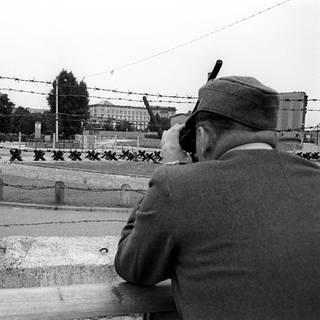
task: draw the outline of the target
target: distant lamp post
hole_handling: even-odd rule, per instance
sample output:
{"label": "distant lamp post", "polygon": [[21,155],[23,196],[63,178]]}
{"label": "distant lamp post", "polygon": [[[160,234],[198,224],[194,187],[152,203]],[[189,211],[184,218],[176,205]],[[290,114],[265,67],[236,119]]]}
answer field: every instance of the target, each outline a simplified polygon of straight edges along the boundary
{"label": "distant lamp post", "polygon": [[59,127],[58,122],[59,119],[58,114],[58,81],[59,79],[57,75],[56,82],[56,113],[55,122],[56,120],[55,125],[55,134],[56,142],[58,142]]}
{"label": "distant lamp post", "polygon": [[[58,114],[59,106],[59,101],[58,97],[59,91],[58,92],[59,80],[59,76],[57,76],[56,81],[56,109],[55,126],[55,134],[56,142],[58,142],[59,128],[59,112]],[[68,80],[66,79],[62,79],[66,82]]]}

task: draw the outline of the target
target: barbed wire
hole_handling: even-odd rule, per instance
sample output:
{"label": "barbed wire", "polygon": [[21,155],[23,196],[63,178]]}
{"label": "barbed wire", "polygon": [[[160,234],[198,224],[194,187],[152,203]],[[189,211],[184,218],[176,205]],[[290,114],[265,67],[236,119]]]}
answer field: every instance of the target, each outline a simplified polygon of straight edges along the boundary
{"label": "barbed wire", "polygon": [[[137,92],[130,90],[126,91],[122,90],[105,88],[87,86],[86,88],[89,90],[99,91],[103,91],[113,93],[123,94],[130,95],[135,95],[146,96],[162,98],[186,99],[190,99],[197,100],[197,97],[190,95],[179,95],[177,94],[173,95],[163,94],[157,93],[157,94],[145,92]],[[31,79],[24,79],[16,77],[2,76],[0,76],[0,79],[7,80],[12,80],[18,82],[26,82],[38,84],[42,84],[51,85],[55,82],[39,80]],[[60,84],[59,82],[59,87],[63,86],[64,87],[78,88],[78,86],[69,84]]]}
{"label": "barbed wire", "polygon": [[[59,119],[57,120],[61,121],[78,122],[83,122],[87,123],[92,122],[92,120],[102,121],[107,122],[114,121],[118,122],[125,121],[131,122],[129,121],[146,121],[142,119],[130,119],[127,117],[120,118],[116,117],[104,116],[94,116],[86,114],[74,114],[62,113],[58,113]],[[31,113],[27,114],[14,114],[16,113],[8,114],[0,113],[0,118],[21,118],[25,117],[34,119],[35,120],[39,119],[39,117],[44,118],[48,120],[52,120],[56,118],[56,113],[46,112],[48,113],[42,113],[40,117],[38,114]],[[308,108],[304,109],[284,108],[279,110],[279,112],[285,111],[302,112],[320,112],[320,109]]]}
{"label": "barbed wire", "polygon": [[[116,123],[120,123],[123,121],[131,122],[129,120],[123,119],[119,119],[100,117],[95,117],[88,119],[82,118],[84,119],[70,119],[72,118],[67,119],[59,118],[58,120],[59,122],[64,121],[68,121],[68,123],[72,122],[76,123],[80,123],[83,122],[83,125],[91,124],[95,124],[90,122],[92,121],[90,120],[101,120],[101,122],[106,123],[109,121],[115,121]],[[315,129],[316,125],[312,126],[309,126],[293,128],[281,129],[277,129],[273,131],[279,132],[294,131],[302,131],[310,129]],[[5,117],[10,119],[11,115],[4,115],[0,114],[0,117]],[[143,120],[133,120],[136,122],[143,122]],[[320,110],[316,110],[311,109],[307,111],[320,111]],[[116,134],[117,130],[114,130],[115,134]],[[33,118],[37,119],[39,118],[35,117]]]}
{"label": "barbed wire", "polygon": [[[103,91],[112,93],[116,93],[129,95],[133,95],[148,96],[162,98],[187,99],[197,100],[198,97],[190,95],[181,96],[177,94],[175,95],[160,94],[160,93],[156,94],[145,92],[137,92],[129,90],[128,91],[113,89],[104,88],[96,87],[87,87],[88,90]],[[55,82],[31,79],[24,79],[16,77],[0,76],[0,79],[13,80],[19,82],[27,82],[43,84],[49,85],[50,83],[51,85]],[[295,99],[289,98],[282,98],[279,100],[288,102],[289,101],[296,101],[298,102],[309,101],[311,102],[320,101],[320,98]],[[20,92],[37,94],[44,95],[48,95],[49,93],[40,92],[36,92],[31,90],[27,91],[28,90],[21,90],[10,88],[0,88],[0,90],[16,91]],[[156,100],[151,100],[148,102],[157,102],[180,103],[194,103],[194,101],[181,101],[177,102],[177,101],[166,100],[162,101]],[[88,97],[103,99],[110,100],[116,98],[95,96],[89,95]],[[59,84],[59,86],[74,88],[78,88],[78,86],[67,84]],[[128,100],[125,98],[118,98],[119,100],[123,100],[137,102],[141,102],[141,100],[134,99]],[[72,96],[87,97],[86,95],[59,95],[60,96]]]}
{"label": "barbed wire", "polygon": [[[112,192],[117,191],[123,191],[123,189],[119,188],[100,188],[92,187],[84,188],[68,186],[65,186],[64,189],[75,190],[80,191],[99,192],[104,192],[108,191]],[[29,186],[23,185],[15,185],[7,183],[3,183],[4,186],[20,189],[33,190],[37,190],[52,189],[56,187],[54,186],[37,186],[33,185]],[[130,189],[126,191],[130,191],[138,193],[143,194],[147,191],[144,189]]]}
{"label": "barbed wire", "polygon": [[[107,116],[101,116],[85,114],[72,114],[60,112],[57,114],[62,117],[73,118],[77,117],[82,119],[77,119],[77,121],[80,120],[107,120],[105,121],[112,120],[128,120],[126,119],[121,119],[113,117]],[[12,117],[29,117],[38,118],[39,116],[32,113],[25,115],[27,114],[16,114],[14,113],[10,114],[6,114],[0,113],[0,116],[9,118]],[[289,108],[281,108],[278,112],[285,111],[291,111],[300,112],[305,111],[316,112],[320,112],[320,109],[308,108],[301,109]],[[56,113],[50,112],[50,110],[45,110],[49,112],[45,113],[41,113],[42,117],[49,118],[51,117],[54,118],[56,117]]]}
{"label": "barbed wire", "polygon": [[[125,98],[121,97],[109,97],[92,95],[70,94],[58,94],[59,97],[73,97],[94,98],[108,100],[126,101],[143,103],[143,101],[138,99]],[[0,91],[9,91],[24,93],[43,95],[48,96],[50,93],[28,90],[9,88],[0,88]],[[162,99],[154,100],[150,99],[149,102],[152,103],[167,103],[176,104],[194,104],[194,101],[168,100],[160,100]],[[291,98],[281,98],[280,101],[289,102],[319,102],[320,98],[295,99]],[[135,106],[129,106],[125,105],[124,107],[137,107]],[[165,97],[169,97],[169,96],[161,95],[159,96]],[[172,98],[177,98],[177,96],[170,96]],[[99,105],[99,103],[91,105],[90,106]],[[115,107],[121,107],[121,105],[115,105]],[[55,92],[51,94],[55,97]],[[101,90],[108,90],[106,89],[98,89]],[[158,106],[151,106],[154,107],[160,107]],[[178,98],[184,98],[183,96]],[[171,108],[169,105],[167,108]],[[159,106],[162,107],[167,107],[165,106]],[[146,95],[148,94],[143,94]],[[155,96],[157,95],[152,95]],[[194,98],[196,97],[191,97]]]}
{"label": "barbed wire", "polygon": [[[91,117],[89,118],[84,115],[78,119],[75,119],[66,115],[65,116],[61,115],[58,119],[59,123],[62,121],[67,121],[68,123],[72,122],[77,123],[83,122],[83,126],[89,123],[93,120],[105,122],[112,122],[121,123],[122,121],[126,121],[130,123],[134,124],[134,122],[146,122],[146,120],[142,120],[138,119],[134,120],[123,119],[108,117],[97,116]],[[0,114],[1,119],[2,118],[13,118],[26,117],[31,118],[35,120],[39,120],[39,116],[33,116],[32,114],[25,116],[27,115],[16,115],[12,114],[10,115],[4,114]],[[55,114],[42,114],[42,116],[41,117],[46,119],[47,120],[54,120],[55,118]],[[64,117],[66,118],[61,118]]]}
{"label": "barbed wire", "polygon": [[86,220],[82,220],[62,221],[63,220],[55,221],[38,222],[24,223],[18,223],[4,224],[0,224],[0,227],[8,227],[27,226],[37,226],[41,225],[60,224],[69,224],[88,223],[92,223],[111,222],[125,222],[128,220],[120,219],[84,219]]}
{"label": "barbed wire", "polygon": [[316,112],[318,111],[319,113],[320,109],[306,108],[304,109],[306,110],[302,109],[286,108],[281,108],[280,107],[279,112],[282,111],[295,111],[299,112],[304,111],[316,111]]}
{"label": "barbed wire", "polygon": [[37,80],[33,79],[24,79],[17,77],[4,76],[0,76],[0,79],[5,80],[13,80],[17,82],[28,82],[42,84],[50,85],[54,83],[50,81]]}
{"label": "barbed wire", "polygon": [[[121,97],[108,97],[92,95],[71,94],[58,94],[59,97],[76,97],[89,98],[93,98],[109,100],[123,101],[136,102],[143,103],[143,101],[138,99],[125,98]],[[43,95],[47,96],[50,93],[41,92],[37,91],[27,90],[8,88],[0,88],[0,91],[9,91],[24,93]],[[170,100],[160,100],[162,99],[156,100],[152,100],[152,99],[148,101],[151,103],[167,103],[188,104],[194,104],[194,102],[192,101],[186,101],[176,100],[178,101]],[[53,96],[55,96],[55,93],[52,93]],[[172,108],[170,107],[168,106],[168,108]]]}
{"label": "barbed wire", "polygon": [[[38,120],[39,118],[39,116],[32,116],[32,114],[25,116],[27,115],[17,115],[11,114],[13,115],[0,114],[0,117],[3,118],[13,118],[26,117],[31,118],[34,120]],[[69,123],[71,122],[78,123],[82,121],[86,122],[86,121],[90,120],[83,116],[83,119],[71,119],[73,118],[66,119],[60,118],[60,116],[58,120],[60,124],[61,121],[68,121]],[[54,116],[54,114],[52,114],[47,115],[42,115],[42,117],[49,121],[51,116],[51,119],[55,119]],[[121,122],[121,120],[116,119],[113,121],[120,122]],[[95,119],[93,120],[97,120],[99,119]]]}
{"label": "barbed wire", "polygon": [[219,28],[188,41],[167,49],[161,51],[155,54],[146,57],[118,67],[112,69],[107,71],[87,75],[83,78],[109,73],[112,74],[116,71],[130,67],[134,65],[139,64],[148,60],[155,58],[159,56],[170,52],[189,45],[193,43],[215,34],[232,27],[255,17],[273,9],[282,5],[292,0],[285,0],[274,5],[254,13],[250,15],[235,21]]}
{"label": "barbed wire", "polygon": [[[295,128],[279,129],[273,130],[277,132],[295,131],[301,131],[315,128],[317,126],[315,125],[313,126],[308,126]],[[59,119],[59,121],[63,121],[76,122],[81,122],[81,120],[79,119]],[[104,118],[102,119],[107,121],[110,120],[115,120],[111,118]],[[123,120],[115,119],[116,122],[120,122]],[[114,131],[115,133],[118,131]],[[1,118],[1,113],[0,116]],[[317,109],[316,111],[318,111]],[[99,119],[100,121],[100,118]]]}
{"label": "barbed wire", "polygon": [[6,183],[3,183],[4,186],[20,189],[31,190],[40,190],[51,189],[55,187],[53,186],[39,186],[31,185],[33,186],[18,185],[14,185]]}

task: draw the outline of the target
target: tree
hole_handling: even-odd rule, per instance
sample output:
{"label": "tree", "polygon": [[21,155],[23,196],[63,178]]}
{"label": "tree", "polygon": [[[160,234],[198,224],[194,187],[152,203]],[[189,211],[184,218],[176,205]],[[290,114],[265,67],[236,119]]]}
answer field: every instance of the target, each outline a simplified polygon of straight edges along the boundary
{"label": "tree", "polygon": [[[155,116],[156,120],[160,127],[164,130],[166,130],[170,128],[170,120],[167,118],[160,117],[159,114],[155,114]],[[156,123],[154,122],[152,118],[151,118],[148,124],[147,130],[148,129],[150,131],[157,131],[156,127],[157,127]]]}
{"label": "tree", "polygon": [[116,124],[115,129],[117,131],[133,131],[134,129],[131,123],[125,120],[121,120]]}
{"label": "tree", "polygon": [[85,82],[83,81],[78,82],[72,72],[67,72],[66,70],[62,70],[56,79],[53,83],[53,87],[49,94],[47,100],[50,107],[50,112],[55,115],[56,109],[56,82],[58,78],[58,101],[59,123],[59,131],[61,135],[68,138],[72,135],[79,133],[81,133],[83,121],[89,118],[89,110],[88,103],[89,103],[87,87]]}
{"label": "tree", "polygon": [[113,120],[108,120],[104,122],[103,126],[103,130],[108,131],[114,131],[114,127],[112,121]]}
{"label": "tree", "polygon": [[[156,128],[157,127],[155,122],[152,117],[151,119],[150,117],[150,120],[148,124],[147,129],[150,131],[157,131]],[[158,124],[160,124],[160,118],[159,114],[155,114],[155,118]]]}
{"label": "tree", "polygon": [[170,127],[170,119],[168,118],[160,117],[160,125],[163,130],[168,130]]}
{"label": "tree", "polygon": [[11,115],[13,111],[14,103],[10,101],[7,94],[4,94],[0,93],[0,132],[4,133],[8,133],[10,130],[10,125]]}
{"label": "tree", "polygon": [[16,133],[20,132],[28,135],[33,133],[34,131],[34,124],[35,122],[33,117],[31,113],[27,109],[20,106],[16,108],[12,114],[11,119],[11,124],[10,122],[11,127],[11,131],[12,133]]}

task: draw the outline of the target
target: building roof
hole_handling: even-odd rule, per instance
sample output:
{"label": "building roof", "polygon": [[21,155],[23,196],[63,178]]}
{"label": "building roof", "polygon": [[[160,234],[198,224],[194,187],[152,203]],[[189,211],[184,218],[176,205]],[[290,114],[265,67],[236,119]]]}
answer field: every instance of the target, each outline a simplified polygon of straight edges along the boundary
{"label": "building roof", "polygon": [[[128,109],[128,108],[133,109],[142,109],[146,110],[146,107],[144,106],[132,106],[120,105],[116,105],[111,103],[107,100],[104,100],[98,103],[89,105],[89,107],[102,106],[111,106],[119,108],[123,108]],[[153,110],[157,110],[170,111],[175,112],[177,108],[173,107],[169,107],[155,106],[151,106],[152,111]]]}
{"label": "building roof", "polygon": [[89,106],[89,107],[97,105],[109,105],[114,106],[114,104],[107,100],[101,100],[100,102],[90,105]]}
{"label": "building roof", "polygon": [[50,111],[50,109],[34,108],[25,108],[31,113],[42,113],[42,114],[47,111]]}

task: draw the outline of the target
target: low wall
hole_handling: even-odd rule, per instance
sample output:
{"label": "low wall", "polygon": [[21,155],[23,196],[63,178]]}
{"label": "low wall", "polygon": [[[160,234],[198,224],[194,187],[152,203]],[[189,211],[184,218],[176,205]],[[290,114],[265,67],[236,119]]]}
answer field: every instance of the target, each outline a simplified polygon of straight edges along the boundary
{"label": "low wall", "polygon": [[[43,237],[11,236],[0,240],[0,247],[4,248],[0,254],[0,288],[38,287],[45,286],[57,286],[88,283],[111,283],[122,280],[117,275],[114,269],[113,262],[118,240],[118,238],[109,236],[103,237]],[[106,248],[107,250],[98,251],[102,248]]]}
{"label": "low wall", "polygon": [[[114,269],[113,263],[117,245],[118,237],[80,237],[72,238],[11,236],[0,240],[0,311],[0,319],[85,319],[105,316],[109,319],[142,319],[143,312],[160,312],[164,314],[175,310],[174,303],[172,298],[170,281],[153,287],[146,287],[136,286],[125,283],[117,275]],[[127,317],[117,317],[120,315],[127,315]]]}

